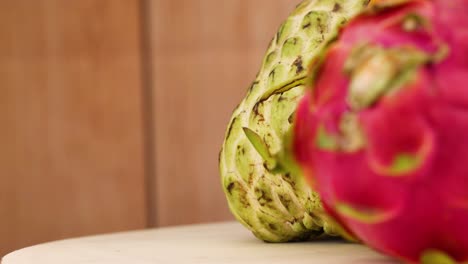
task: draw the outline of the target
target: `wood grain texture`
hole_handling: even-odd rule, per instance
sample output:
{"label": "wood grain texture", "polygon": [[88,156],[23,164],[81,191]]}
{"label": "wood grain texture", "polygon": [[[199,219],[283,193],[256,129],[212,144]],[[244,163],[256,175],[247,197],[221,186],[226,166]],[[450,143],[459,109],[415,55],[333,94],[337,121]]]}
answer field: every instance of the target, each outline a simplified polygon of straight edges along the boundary
{"label": "wood grain texture", "polygon": [[139,1],[89,0],[6,0],[1,2],[0,15],[0,181],[0,256],[11,250],[45,241],[74,236],[139,228],[145,227],[145,213],[141,92],[141,72]]}
{"label": "wood grain texture", "polygon": [[152,37],[154,89],[155,147],[155,179],[156,223],[160,226],[231,219],[221,187],[218,169],[218,154],[232,110],[245,94],[261,64],[261,60],[268,45],[280,24],[300,1],[282,0],[226,0],[222,1],[204,0],[155,0],[150,2]]}

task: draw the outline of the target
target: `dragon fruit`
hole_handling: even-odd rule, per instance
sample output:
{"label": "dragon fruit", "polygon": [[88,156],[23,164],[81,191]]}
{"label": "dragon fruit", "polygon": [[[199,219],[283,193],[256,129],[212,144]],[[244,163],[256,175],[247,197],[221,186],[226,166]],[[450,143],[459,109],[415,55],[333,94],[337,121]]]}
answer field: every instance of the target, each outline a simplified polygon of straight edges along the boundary
{"label": "dragon fruit", "polygon": [[368,4],[370,0],[307,0],[298,5],[291,15],[282,25],[269,46],[261,68],[246,96],[234,112],[227,130],[220,156],[220,170],[222,185],[232,212],[237,219],[260,239],[271,242],[280,242],[304,240],[321,236],[325,233],[331,235],[340,233],[339,227],[327,219],[318,195],[310,188],[294,165],[291,155],[282,155],[282,150],[287,143],[293,115],[299,100],[304,94],[307,75],[306,66],[321,56],[324,47],[337,36],[338,29],[359,12]]}
{"label": "dragon fruit", "polygon": [[351,233],[372,247],[410,263],[457,263],[468,262],[468,142],[465,137],[468,133],[468,0],[389,0],[377,2],[343,28],[336,40],[329,45],[323,58],[313,63],[310,69],[311,87],[299,103],[294,124],[293,149],[297,161],[311,186],[318,191],[328,212]]}

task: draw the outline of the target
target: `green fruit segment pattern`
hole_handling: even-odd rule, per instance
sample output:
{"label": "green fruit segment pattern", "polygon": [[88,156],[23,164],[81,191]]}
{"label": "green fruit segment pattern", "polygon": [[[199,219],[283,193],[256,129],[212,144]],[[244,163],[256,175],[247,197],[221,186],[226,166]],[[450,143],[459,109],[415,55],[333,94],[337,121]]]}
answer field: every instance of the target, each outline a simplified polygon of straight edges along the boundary
{"label": "green fruit segment pattern", "polygon": [[300,3],[287,20],[283,23],[271,42],[263,61],[262,67],[244,99],[235,110],[228,126],[220,156],[220,170],[223,189],[226,195],[230,209],[236,218],[259,239],[270,242],[281,242],[307,240],[325,235],[336,235],[339,231],[337,226],[325,215],[318,195],[312,191],[299,172],[292,170],[273,170],[276,155],[287,147],[284,142],[290,128],[298,101],[302,97],[308,78],[308,66],[313,62],[321,59],[328,43],[336,38],[339,28],[368,5],[369,0],[311,0]]}

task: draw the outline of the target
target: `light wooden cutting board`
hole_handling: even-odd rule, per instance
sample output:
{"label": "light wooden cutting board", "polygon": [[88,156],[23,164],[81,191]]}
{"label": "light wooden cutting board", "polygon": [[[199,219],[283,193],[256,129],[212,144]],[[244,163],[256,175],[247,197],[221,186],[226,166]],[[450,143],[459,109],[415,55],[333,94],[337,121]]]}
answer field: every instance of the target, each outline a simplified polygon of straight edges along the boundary
{"label": "light wooden cutting board", "polygon": [[271,264],[295,263],[300,264],[342,264],[346,263],[365,264],[391,264],[396,262],[361,245],[338,241],[330,241],[282,244],[270,244],[259,241],[239,223],[226,223],[188,226],[173,228],[166,228],[81,238],[55,242],[40,245],[20,250],[7,255],[3,260],[1,264],[136,264],[175,263],[238,264],[242,263]]}

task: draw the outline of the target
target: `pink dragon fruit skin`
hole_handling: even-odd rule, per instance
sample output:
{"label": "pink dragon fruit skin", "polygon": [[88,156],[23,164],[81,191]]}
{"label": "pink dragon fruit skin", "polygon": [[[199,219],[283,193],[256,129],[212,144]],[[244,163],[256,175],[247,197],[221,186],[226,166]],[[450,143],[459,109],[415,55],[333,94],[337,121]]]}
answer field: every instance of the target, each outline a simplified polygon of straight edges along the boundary
{"label": "pink dragon fruit skin", "polygon": [[468,0],[409,0],[405,1],[383,1],[352,21],[344,28],[335,42],[330,44],[322,62],[313,66],[313,88],[306,93],[296,111],[293,147],[295,156],[310,184],[318,190],[329,213],[352,234],[373,248],[411,263],[460,263],[468,260]]}

